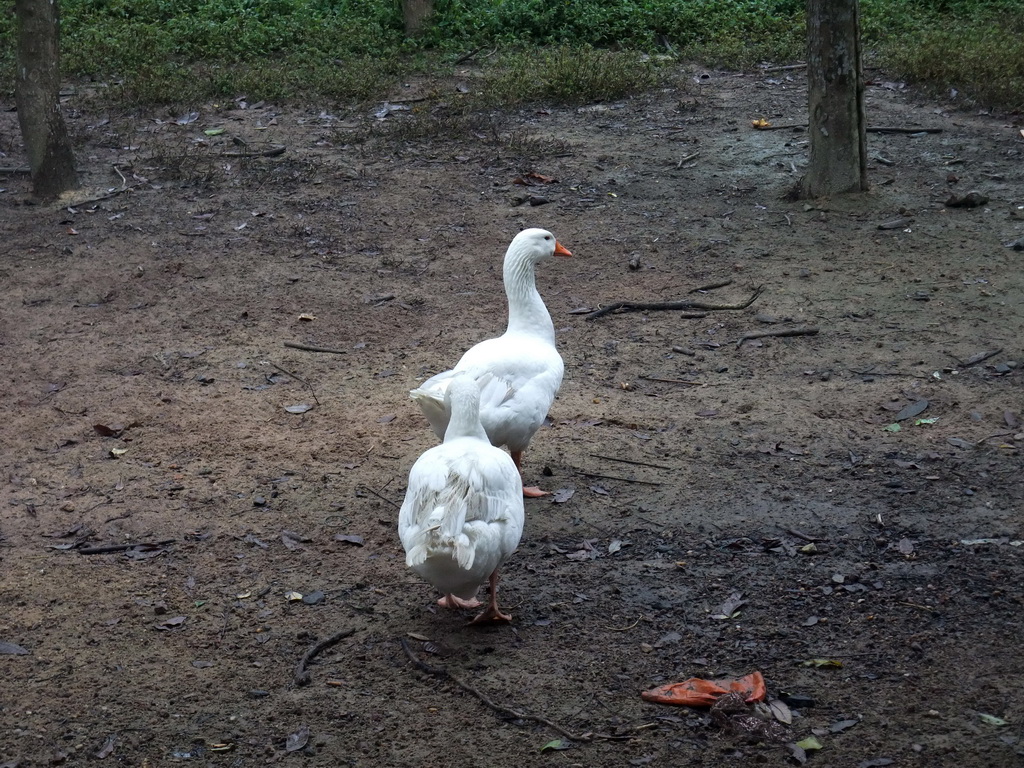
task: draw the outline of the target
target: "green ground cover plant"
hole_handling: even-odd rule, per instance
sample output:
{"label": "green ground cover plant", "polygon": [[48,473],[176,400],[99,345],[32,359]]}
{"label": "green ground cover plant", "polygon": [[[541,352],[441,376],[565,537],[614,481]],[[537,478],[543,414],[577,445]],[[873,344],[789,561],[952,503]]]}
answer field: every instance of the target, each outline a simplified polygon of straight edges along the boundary
{"label": "green ground cover plant", "polygon": [[[127,104],[186,104],[247,94],[249,98],[301,103],[317,100],[358,102],[382,97],[404,74],[444,74],[470,51],[485,52],[474,59],[486,73],[482,102],[514,104],[532,100],[571,101],[611,99],[658,84],[658,60],[694,60],[710,67],[747,68],[762,62],[785,63],[800,60],[804,47],[804,0],[437,0],[435,18],[421,37],[410,41],[403,33],[400,5],[394,0],[63,0],[63,68],[69,77],[107,83],[104,98]],[[870,62],[907,79],[987,105],[1010,110],[1024,108],[1024,4],[1016,0],[861,0],[862,26]],[[0,16],[0,58],[6,90],[13,87],[13,9]]]}

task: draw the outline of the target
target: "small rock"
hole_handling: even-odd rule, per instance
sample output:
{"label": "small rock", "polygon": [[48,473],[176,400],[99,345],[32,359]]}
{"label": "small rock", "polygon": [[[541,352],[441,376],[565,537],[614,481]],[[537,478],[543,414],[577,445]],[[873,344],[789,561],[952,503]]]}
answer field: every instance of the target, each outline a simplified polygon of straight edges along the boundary
{"label": "small rock", "polygon": [[263,496],[256,496],[253,500],[253,505],[257,507],[261,507],[266,506],[267,502]]}
{"label": "small rock", "polygon": [[902,229],[910,224],[910,219],[906,218],[900,218],[881,223],[877,226],[879,230],[889,230]]}
{"label": "small rock", "polygon": [[972,191],[962,196],[953,195],[944,203],[948,207],[958,207],[971,208],[983,206],[989,202],[988,196],[976,191]]}
{"label": "small rock", "polygon": [[323,602],[325,598],[325,596],[323,592],[319,590],[315,590],[302,596],[302,602],[308,605],[317,605]]}

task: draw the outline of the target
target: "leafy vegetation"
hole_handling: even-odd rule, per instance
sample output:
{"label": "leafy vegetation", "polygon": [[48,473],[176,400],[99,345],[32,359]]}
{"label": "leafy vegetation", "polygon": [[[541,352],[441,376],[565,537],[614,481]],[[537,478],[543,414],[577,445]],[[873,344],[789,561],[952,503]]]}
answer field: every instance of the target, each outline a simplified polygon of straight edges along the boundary
{"label": "leafy vegetation", "polygon": [[[804,0],[437,0],[434,21],[415,42],[404,37],[399,3],[394,0],[62,0],[64,69],[69,75],[114,83],[110,96],[119,101],[179,104],[246,94],[252,99],[357,101],[377,97],[406,72],[450,70],[451,62],[473,49],[496,49],[501,55],[482,57],[491,103],[540,99],[578,101],[613,97],[657,83],[657,67],[641,63],[637,53],[662,54],[724,67],[748,67],[763,61],[786,62],[802,58],[804,43]],[[901,75],[943,89],[952,88],[979,101],[1007,108],[1024,108],[1024,4],[1018,0],[860,0],[865,42],[875,61]],[[13,13],[0,16],[0,60],[9,88],[13,71]]]}

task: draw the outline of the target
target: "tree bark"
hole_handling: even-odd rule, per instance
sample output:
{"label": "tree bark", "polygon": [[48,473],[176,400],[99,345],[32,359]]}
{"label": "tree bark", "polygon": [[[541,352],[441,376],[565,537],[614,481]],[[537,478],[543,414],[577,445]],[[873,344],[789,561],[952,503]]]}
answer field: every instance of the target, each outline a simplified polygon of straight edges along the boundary
{"label": "tree bark", "polygon": [[54,198],[78,185],[74,155],[59,104],[60,80],[59,37],[59,8],[57,0],[15,0],[15,11],[18,22],[17,70],[15,88],[15,98],[22,137],[26,150],[34,193],[45,200]]}
{"label": "tree bark", "polygon": [[402,0],[402,8],[406,37],[416,37],[421,33],[426,23],[434,11],[434,0]]}
{"label": "tree bark", "polygon": [[866,163],[866,138],[864,110],[864,87],[861,57],[858,0],[807,0],[807,30],[808,40],[807,59],[809,114],[810,162],[808,171],[798,184],[798,197],[814,198],[868,189]]}

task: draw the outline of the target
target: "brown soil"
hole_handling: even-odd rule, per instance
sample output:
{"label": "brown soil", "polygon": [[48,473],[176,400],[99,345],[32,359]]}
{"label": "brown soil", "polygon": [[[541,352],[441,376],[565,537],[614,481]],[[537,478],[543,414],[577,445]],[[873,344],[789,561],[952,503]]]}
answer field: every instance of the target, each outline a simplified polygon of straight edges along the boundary
{"label": "brown soil", "polygon": [[[796,694],[791,741],[816,733],[823,747],[807,759],[825,766],[1019,766],[1024,747],[1021,481],[1024,254],[1003,245],[1024,235],[1024,140],[1010,119],[951,111],[890,83],[869,88],[870,124],[942,128],[941,134],[870,134],[870,194],[816,205],[782,201],[807,159],[805,130],[753,131],[750,121],[804,122],[802,73],[681,75],[684,85],[623,103],[432,121],[422,112],[300,111],[237,103],[204,108],[194,122],[74,111],[70,121],[89,195],[127,185],[128,191],[63,207],[30,205],[25,175],[2,176],[4,449],[0,639],[29,651],[0,656],[0,759],[26,766],[85,763],[88,757],[128,766],[265,764],[281,757],[315,766],[467,766],[782,765],[793,760],[786,744],[753,743],[701,711],[644,702],[640,691],[680,679],[764,672],[771,698]],[[512,625],[467,628],[468,612],[437,611],[432,590],[406,571],[395,524],[409,466],[435,440],[406,392],[504,324],[500,261],[509,239],[523,226],[549,227],[575,256],[541,266],[538,284],[554,318],[567,375],[550,417],[527,453],[527,481],[576,493],[527,503],[527,531],[501,582]],[[614,314],[590,321],[578,311],[621,300],[735,302],[766,286],[750,308],[689,318],[676,311]],[[353,630],[310,662],[308,685],[295,685],[296,664],[316,642]],[[0,131],[10,164],[21,161],[15,114],[5,104]],[[814,326],[818,334],[736,341],[747,332]],[[990,198],[981,208],[947,208],[946,199],[976,189]],[[413,664],[401,640],[416,658],[478,690],[480,697]],[[888,432],[900,409],[923,399],[928,408]],[[529,188],[513,181],[530,171],[556,178]],[[340,355],[288,348],[285,341],[334,348]],[[580,739],[507,710],[546,718]],[[278,157],[241,156],[284,144]],[[90,554],[103,545],[149,545]],[[555,738],[572,748],[541,752]]]}

